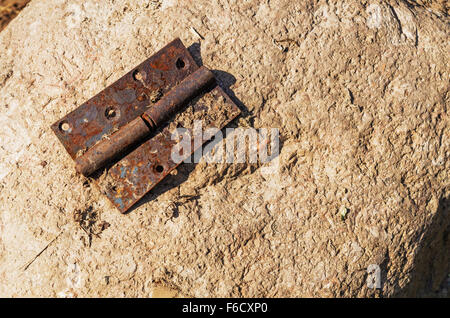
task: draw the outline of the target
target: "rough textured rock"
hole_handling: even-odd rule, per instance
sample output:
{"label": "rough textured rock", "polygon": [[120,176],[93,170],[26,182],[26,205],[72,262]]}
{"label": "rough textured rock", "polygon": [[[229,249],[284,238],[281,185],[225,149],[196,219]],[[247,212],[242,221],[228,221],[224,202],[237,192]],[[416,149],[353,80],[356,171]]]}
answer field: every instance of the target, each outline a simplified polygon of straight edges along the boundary
{"label": "rough textured rock", "polygon": [[[0,35],[0,289],[0,296],[152,296],[163,285],[187,296],[374,296],[417,295],[420,290],[437,291],[449,268],[449,87],[449,23],[444,1],[192,1],[50,1],[32,1]],[[120,215],[93,185],[74,173],[74,164],[51,131],[49,126],[177,36],[190,46],[198,61],[217,71],[217,76],[234,94],[245,113],[234,126],[279,127],[282,141],[279,171],[273,175],[261,174],[262,166],[212,164],[183,165],[176,176],[166,182],[128,215]],[[377,294],[366,285],[367,269],[372,263],[381,266],[382,288]],[[93,223],[100,235],[87,235],[80,225]],[[203,41],[190,30],[192,26],[204,37]]]}
{"label": "rough textured rock", "polygon": [[30,0],[0,0],[0,31],[4,29],[9,22],[16,17],[19,12],[23,9]]}

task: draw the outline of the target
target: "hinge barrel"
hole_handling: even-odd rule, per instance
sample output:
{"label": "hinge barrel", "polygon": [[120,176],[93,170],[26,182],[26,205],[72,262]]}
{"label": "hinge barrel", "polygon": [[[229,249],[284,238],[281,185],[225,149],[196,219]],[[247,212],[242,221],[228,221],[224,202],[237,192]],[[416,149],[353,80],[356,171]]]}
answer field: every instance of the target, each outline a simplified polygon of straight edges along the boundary
{"label": "hinge barrel", "polygon": [[75,159],[77,172],[87,176],[104,167],[109,163],[117,158],[121,154],[132,146],[136,144],[147,136],[154,130],[161,126],[176,113],[191,99],[200,93],[206,87],[210,85],[214,82],[215,78],[212,72],[203,66],[187,77],[180,83],[171,90],[148,110],[138,117],[107,138],[103,139],[93,146],[82,155]]}

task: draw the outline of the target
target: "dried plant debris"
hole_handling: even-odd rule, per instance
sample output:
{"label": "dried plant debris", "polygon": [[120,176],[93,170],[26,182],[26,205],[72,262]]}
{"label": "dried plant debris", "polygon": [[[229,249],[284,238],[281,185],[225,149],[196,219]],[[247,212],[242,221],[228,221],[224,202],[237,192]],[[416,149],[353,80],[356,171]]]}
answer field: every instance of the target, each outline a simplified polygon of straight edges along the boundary
{"label": "dried plant debris", "polygon": [[85,245],[91,246],[93,236],[100,237],[100,234],[110,226],[109,222],[101,221],[99,214],[92,206],[88,206],[88,207],[82,210],[79,209],[74,212],[74,221],[79,224],[79,225],[83,230],[86,234],[89,242],[85,242]]}

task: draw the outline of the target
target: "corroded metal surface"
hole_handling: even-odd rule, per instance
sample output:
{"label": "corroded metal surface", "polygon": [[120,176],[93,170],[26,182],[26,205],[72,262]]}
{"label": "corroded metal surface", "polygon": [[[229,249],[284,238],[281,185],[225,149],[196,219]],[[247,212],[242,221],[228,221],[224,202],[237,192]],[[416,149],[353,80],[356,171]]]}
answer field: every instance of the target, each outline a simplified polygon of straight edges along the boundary
{"label": "corroded metal surface", "polygon": [[[95,162],[98,148],[103,150],[109,157],[120,156],[102,173],[94,177],[103,191],[117,208],[124,213],[181,163],[172,161],[171,154],[176,141],[171,138],[176,127],[186,127],[191,133],[191,151],[183,154],[182,158],[187,158],[207,140],[194,144],[195,134],[192,130],[193,120],[201,120],[204,128],[213,127],[221,129],[240,114],[240,110],[217,84],[209,70],[198,67],[181,41],[177,39],[78,108],[54,124],[52,128],[72,158],[78,162],[83,158],[90,162],[94,160],[88,174],[102,167],[107,162]],[[210,90],[199,98],[192,99],[207,83]],[[187,107],[173,118],[169,119],[187,103]],[[121,152],[122,148],[127,148],[133,145],[130,150]],[[156,129],[152,136],[145,136]],[[162,126],[168,119],[170,124]]]}
{"label": "corroded metal surface", "polygon": [[155,129],[161,126],[177,112],[191,99],[197,95],[207,87],[215,82],[214,74],[203,66],[187,77],[141,115],[108,137],[103,139],[92,147],[82,155],[75,159],[77,172],[81,173],[87,176],[104,167],[121,153],[148,135]]}
{"label": "corroded metal surface", "polygon": [[148,106],[165,94],[186,77],[196,71],[198,67],[181,41],[176,39],[161,50],[105,89],[73,111],[52,125],[53,130],[70,155],[74,159],[84,153],[103,138],[107,137],[143,113]]}
{"label": "corroded metal surface", "polygon": [[136,144],[150,134],[151,130],[145,121],[140,117],[138,117],[107,138],[105,138],[92,147],[85,153],[75,159],[76,166],[75,167],[77,172],[87,176],[89,176],[99,169],[103,168],[108,165],[108,163],[112,162],[128,149],[132,148]]}

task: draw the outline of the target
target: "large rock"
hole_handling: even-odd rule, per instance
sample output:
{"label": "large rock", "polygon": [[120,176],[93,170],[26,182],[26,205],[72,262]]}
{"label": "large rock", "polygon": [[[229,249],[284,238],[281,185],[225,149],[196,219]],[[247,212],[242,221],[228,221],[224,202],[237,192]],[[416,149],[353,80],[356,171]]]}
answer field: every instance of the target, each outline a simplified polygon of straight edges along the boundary
{"label": "large rock", "polygon": [[[418,295],[419,291],[437,291],[449,268],[449,81],[449,21],[442,1],[406,1],[173,1],[33,1],[0,35],[0,185],[0,296],[151,296],[164,285],[186,296],[326,296]],[[228,86],[245,112],[235,126],[279,127],[282,141],[279,170],[274,174],[262,174],[262,165],[188,164],[126,216],[119,214],[95,186],[74,173],[73,162],[49,128],[52,123],[113,82],[178,35],[188,45],[198,61],[215,70],[224,86]],[[368,267],[381,269],[381,290],[376,293],[366,285]],[[85,234],[103,230],[98,236]]]}

